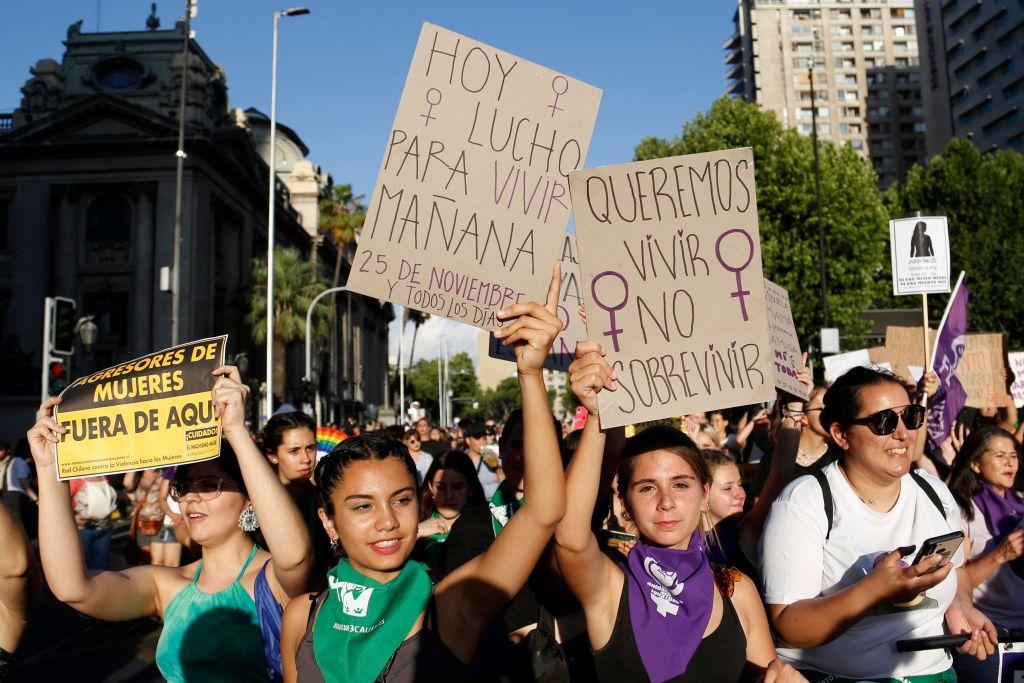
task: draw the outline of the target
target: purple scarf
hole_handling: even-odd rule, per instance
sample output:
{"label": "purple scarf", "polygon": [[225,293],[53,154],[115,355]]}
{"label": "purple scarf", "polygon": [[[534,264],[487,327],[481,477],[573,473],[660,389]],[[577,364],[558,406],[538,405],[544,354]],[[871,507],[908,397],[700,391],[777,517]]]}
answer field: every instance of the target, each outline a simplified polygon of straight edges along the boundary
{"label": "purple scarf", "polygon": [[[1017,497],[1013,491],[1007,489],[1004,497],[999,495],[986,483],[982,483],[982,491],[974,496],[973,500],[983,515],[988,530],[997,542],[1024,523],[1024,501]],[[1011,563],[1011,567],[1018,576],[1024,578],[1024,558],[1019,558]]]}
{"label": "purple scarf", "polygon": [[639,540],[628,555],[626,579],[628,586],[628,600],[634,638],[645,669],[652,682],[659,683],[683,674],[702,639],[710,619],[713,605],[714,577],[702,545],[700,533],[695,530],[686,551],[652,547]]}

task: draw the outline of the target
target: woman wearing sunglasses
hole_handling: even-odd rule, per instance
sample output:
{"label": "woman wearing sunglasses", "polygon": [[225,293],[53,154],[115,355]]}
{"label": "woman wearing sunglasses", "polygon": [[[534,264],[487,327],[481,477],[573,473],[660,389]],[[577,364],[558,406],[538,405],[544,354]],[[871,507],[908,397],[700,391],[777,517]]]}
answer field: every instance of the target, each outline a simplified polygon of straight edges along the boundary
{"label": "woman wearing sunglasses", "polygon": [[[108,621],[123,621],[160,616],[165,623],[156,649],[156,662],[164,678],[173,682],[208,680],[265,681],[277,662],[271,661],[277,642],[267,643],[261,633],[261,616],[279,609],[292,597],[307,589],[313,563],[309,537],[297,508],[250,437],[244,423],[244,406],[248,388],[241,384],[237,368],[224,366],[213,372],[218,377],[212,389],[212,402],[221,422],[224,443],[219,459],[178,467],[171,491],[193,542],[202,548],[202,560],[180,568],[142,566],[120,571],[87,572],[73,516],[68,484],[57,480],[52,447],[67,430],[53,419],[53,408],[61,399],[50,399],[41,406],[42,417],[27,434],[38,471],[40,488],[40,553],[48,584],[56,597],[86,615]],[[249,534],[259,528],[271,552],[259,549]]]}
{"label": "woman wearing sunglasses", "polygon": [[[988,426],[971,432],[958,453],[950,480],[949,486],[960,508],[969,538],[967,573],[971,576],[976,604],[998,626],[1010,629],[1024,629],[1024,475],[1019,464],[1020,447],[1011,433],[997,427]],[[968,683],[997,680],[998,675],[998,658],[979,663],[960,656],[957,666],[961,680]]]}
{"label": "woman wearing sunglasses", "polygon": [[805,476],[791,483],[772,506],[762,542],[762,562],[766,603],[782,646],[780,656],[800,668],[810,681],[905,681],[923,683],[955,680],[950,655],[944,649],[899,654],[894,647],[897,640],[950,633],[973,633],[961,651],[981,659],[992,654],[996,635],[990,620],[972,606],[970,581],[963,566],[963,549],[948,557],[935,553],[914,562],[914,551],[928,539],[962,529],[958,506],[943,483],[930,475],[910,472],[915,438],[923,438],[924,407],[912,404],[902,382],[891,373],[868,368],[856,368],[841,376],[825,394],[821,423],[843,455],[815,476]]}

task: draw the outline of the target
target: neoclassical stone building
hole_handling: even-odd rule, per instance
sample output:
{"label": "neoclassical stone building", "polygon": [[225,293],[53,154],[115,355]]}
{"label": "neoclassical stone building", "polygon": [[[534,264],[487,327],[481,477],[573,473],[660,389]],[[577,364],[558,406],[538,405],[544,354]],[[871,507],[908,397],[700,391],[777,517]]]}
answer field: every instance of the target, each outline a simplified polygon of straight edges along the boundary
{"label": "neoclassical stone building", "polygon": [[[76,300],[79,314],[94,314],[100,336],[91,353],[77,352],[71,364],[73,373],[103,367],[171,344],[172,294],[161,287],[160,269],[172,266],[179,101],[184,24],[162,31],[152,16],[144,32],[83,33],[79,22],[69,28],[62,60],[40,59],[23,88],[20,108],[0,118],[0,360],[6,368],[0,375],[0,439],[24,430],[39,395],[43,297],[64,296]],[[265,377],[263,346],[254,346],[246,319],[253,257],[266,254],[267,167],[269,122],[262,112],[230,108],[225,74],[193,39],[190,44],[182,214],[180,341],[229,332],[229,354],[247,353],[250,376]],[[386,403],[387,325],[394,313],[374,299],[338,297],[333,338],[319,341],[317,359],[323,370],[321,410],[327,420]],[[278,124],[276,238],[278,245],[296,247],[308,256],[312,248],[329,278],[335,262],[335,245],[317,235],[318,200],[330,181],[307,157],[309,150],[293,130]],[[277,399],[296,402],[303,370],[302,343],[283,350],[286,378],[276,389]],[[351,327],[352,340],[341,337]],[[352,326],[344,320],[351,309]]]}

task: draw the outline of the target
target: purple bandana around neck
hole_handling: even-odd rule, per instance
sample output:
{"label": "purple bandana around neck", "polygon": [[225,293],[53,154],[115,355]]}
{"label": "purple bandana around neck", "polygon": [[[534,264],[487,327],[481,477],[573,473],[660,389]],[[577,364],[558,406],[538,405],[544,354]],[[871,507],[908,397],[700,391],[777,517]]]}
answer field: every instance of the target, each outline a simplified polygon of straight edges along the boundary
{"label": "purple bandana around neck", "polygon": [[[974,496],[973,500],[983,515],[987,528],[997,543],[1019,526],[1024,525],[1024,501],[1019,498],[1011,491],[1007,489],[1005,497],[999,495],[986,483],[982,483],[982,491]],[[1024,558],[1019,558],[1010,563],[1012,570],[1019,576],[1024,578]]]}
{"label": "purple bandana around neck", "polygon": [[629,553],[627,565],[628,602],[634,638],[645,669],[652,682],[659,683],[683,674],[702,639],[711,615],[713,604],[714,578],[699,532],[695,531],[686,551],[652,547],[639,540]]}

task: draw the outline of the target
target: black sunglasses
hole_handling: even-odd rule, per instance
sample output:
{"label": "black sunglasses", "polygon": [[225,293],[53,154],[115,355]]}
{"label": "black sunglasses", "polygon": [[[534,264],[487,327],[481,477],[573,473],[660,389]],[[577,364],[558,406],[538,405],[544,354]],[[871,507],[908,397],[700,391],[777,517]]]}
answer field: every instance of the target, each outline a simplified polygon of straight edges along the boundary
{"label": "black sunglasses", "polygon": [[896,429],[898,421],[902,419],[904,426],[911,430],[919,429],[923,425],[926,414],[926,408],[918,404],[911,404],[898,409],[891,408],[882,410],[862,418],[851,420],[852,424],[866,425],[875,435],[882,436],[892,434]]}

